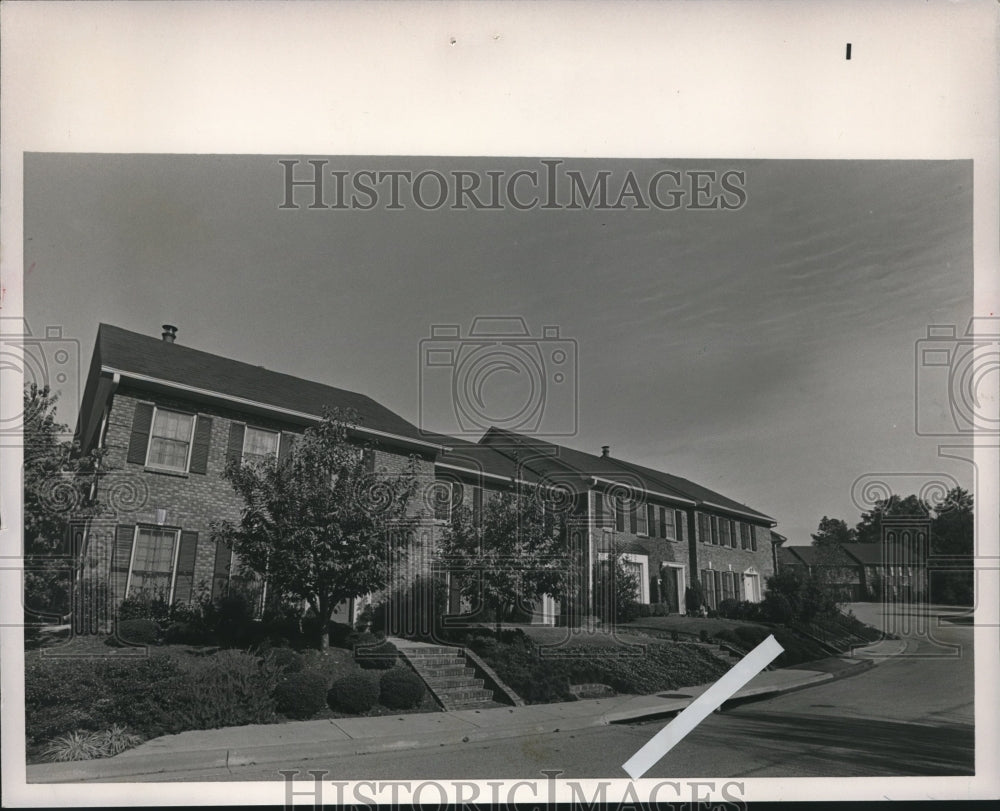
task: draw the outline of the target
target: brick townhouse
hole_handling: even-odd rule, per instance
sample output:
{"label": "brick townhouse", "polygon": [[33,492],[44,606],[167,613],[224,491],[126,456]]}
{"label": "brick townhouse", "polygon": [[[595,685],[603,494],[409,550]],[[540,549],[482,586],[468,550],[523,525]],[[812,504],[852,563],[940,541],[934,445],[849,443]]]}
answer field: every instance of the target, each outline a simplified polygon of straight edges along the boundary
{"label": "brick townhouse", "polygon": [[[112,520],[93,520],[87,529],[82,561],[109,584],[113,601],[143,589],[161,590],[170,600],[188,601],[202,595],[221,595],[239,578],[250,581],[231,551],[212,542],[210,523],[238,519],[241,503],[222,473],[229,460],[265,456],[282,459],[291,451],[298,433],[319,420],[324,407],[352,409],[361,418],[354,434],[359,441],[376,441],[373,462],[377,469],[398,471],[414,457],[425,494],[442,491],[446,497],[415,498],[412,508],[432,543],[452,504],[460,500],[476,509],[490,493],[510,486],[555,487],[571,495],[571,539],[587,562],[578,597],[588,601],[593,593],[592,562],[605,558],[614,544],[638,576],[640,603],[664,603],[672,612],[685,612],[684,593],[694,576],[701,580],[709,606],[716,607],[724,598],[761,600],[765,579],[774,573],[773,518],[689,480],[612,457],[609,447],[594,455],[498,429],[490,429],[477,443],[426,433],[367,396],[276,372],[181,345],[172,326],[157,338],[102,324],[99,328],[76,429],[83,451],[104,447],[111,472],[98,480],[98,498],[116,508]],[[537,603],[534,621],[554,624],[565,608],[544,595]],[[128,498],[109,492],[125,482]],[[357,605],[342,607],[354,616]]]}

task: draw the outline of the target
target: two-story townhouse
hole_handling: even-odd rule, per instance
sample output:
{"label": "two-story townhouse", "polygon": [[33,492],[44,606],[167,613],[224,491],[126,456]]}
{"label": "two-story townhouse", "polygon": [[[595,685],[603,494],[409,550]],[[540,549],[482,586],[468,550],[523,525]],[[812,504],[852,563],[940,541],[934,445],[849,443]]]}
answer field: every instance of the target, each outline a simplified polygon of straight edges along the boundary
{"label": "two-story townhouse", "polygon": [[[640,583],[637,598],[641,603],[662,602],[672,611],[685,613],[685,589],[694,577],[701,578],[707,603],[714,609],[725,597],[758,601],[762,598],[764,581],[775,572],[770,529],[776,523],[772,518],[692,481],[612,457],[606,445],[598,456],[493,427],[479,440],[538,475],[545,483],[578,488],[580,516],[586,531],[586,558],[590,564],[606,556],[614,545],[634,569]],[[593,576],[587,580],[587,604],[593,596]]]}
{"label": "two-story townhouse", "polygon": [[[415,458],[422,486],[411,511],[423,520],[424,549],[431,549],[452,504],[459,500],[477,510],[491,494],[512,485],[555,491],[569,515],[568,539],[585,564],[576,605],[593,605],[593,567],[617,547],[638,576],[640,602],[662,602],[672,611],[685,612],[685,590],[694,577],[701,577],[710,607],[727,597],[760,600],[763,580],[774,571],[770,530],[774,519],[688,480],[612,457],[608,448],[599,456],[494,428],[476,443],[426,433],[367,396],[280,373],[181,345],[172,326],[159,339],[104,324],[99,328],[76,429],[82,450],[105,449],[107,473],[98,477],[96,496],[115,511],[111,518],[88,522],[83,559],[107,580],[114,602],[140,590],[154,590],[173,601],[223,594],[242,574],[232,551],[213,542],[211,524],[238,518],[243,504],[222,474],[229,461],[269,456],[281,459],[290,452],[299,433],[319,420],[325,408],[350,409],[360,420],[353,436],[361,443],[376,443],[370,458],[375,469],[397,472]],[[551,623],[567,609],[543,595],[536,605],[536,621]],[[353,618],[357,606],[343,606]]]}
{"label": "two-story townhouse", "polygon": [[[257,457],[285,457],[300,432],[321,419],[324,409],[349,409],[359,417],[353,437],[371,447],[370,460],[376,470],[399,471],[415,458],[421,480],[433,484],[435,458],[444,447],[423,437],[415,426],[365,395],[320,384],[187,347],[175,341],[176,329],[165,325],[162,340],[101,323],[98,332],[78,420],[77,436],[83,452],[104,448],[106,474],[97,478],[96,497],[115,512],[110,519],[91,520],[87,527],[82,558],[90,569],[106,576],[113,603],[141,590],[154,591],[170,601],[189,601],[204,593],[213,596],[224,593],[240,570],[231,550],[212,541],[212,522],[238,520],[242,503],[223,473],[228,461]],[[416,499],[413,514],[423,515],[423,503]]]}

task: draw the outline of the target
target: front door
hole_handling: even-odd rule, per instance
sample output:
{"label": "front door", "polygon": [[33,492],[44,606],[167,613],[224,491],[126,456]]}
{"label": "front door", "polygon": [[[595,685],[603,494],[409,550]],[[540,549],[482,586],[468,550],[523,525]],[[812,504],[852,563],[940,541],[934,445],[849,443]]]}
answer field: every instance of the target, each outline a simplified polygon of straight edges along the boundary
{"label": "front door", "polygon": [[668,609],[671,614],[679,613],[680,608],[679,595],[679,583],[678,568],[667,566],[662,569],[663,595],[663,599],[667,603]]}

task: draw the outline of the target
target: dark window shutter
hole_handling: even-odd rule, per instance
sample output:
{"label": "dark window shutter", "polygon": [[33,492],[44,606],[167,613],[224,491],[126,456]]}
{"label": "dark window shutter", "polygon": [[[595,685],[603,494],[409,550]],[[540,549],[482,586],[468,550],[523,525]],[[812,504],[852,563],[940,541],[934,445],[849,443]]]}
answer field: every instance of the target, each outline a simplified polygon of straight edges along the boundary
{"label": "dark window shutter", "polygon": [[663,538],[667,538],[667,515],[666,508],[661,506],[659,509],[659,537]]}
{"label": "dark window shutter", "polygon": [[629,501],[629,521],[630,531],[632,534],[636,534],[638,529],[637,522],[637,504],[633,501]]}
{"label": "dark window shutter", "polygon": [[127,462],[137,464],[145,463],[154,409],[153,405],[148,403],[137,403],[135,409],[133,419],[132,428],[127,455]]}
{"label": "dark window shutter", "polygon": [[594,490],[594,518],[595,526],[599,528],[603,526],[603,493]]}
{"label": "dark window shutter", "polygon": [[212,419],[199,414],[196,418],[193,445],[191,453],[190,468],[191,473],[203,474],[207,473],[208,460],[212,427]]}
{"label": "dark window shutter", "polygon": [[194,572],[198,539],[198,533],[191,531],[181,531],[180,536],[180,545],[178,553],[174,592],[174,601],[188,602],[192,599],[194,582]]}
{"label": "dark window shutter", "polygon": [[233,422],[230,425],[229,440],[227,452],[227,464],[233,463],[237,464],[241,463],[245,431],[246,426],[243,423]]}
{"label": "dark window shutter", "polygon": [[223,541],[219,540],[216,544],[216,551],[214,565],[212,589],[212,596],[213,600],[228,593],[232,552],[231,548]]}
{"label": "dark window shutter", "polygon": [[717,597],[721,598],[722,593],[723,589],[721,571],[715,569],[714,573],[715,589]]}
{"label": "dark window shutter", "polygon": [[615,519],[616,526],[616,530],[622,532],[625,530],[625,512],[626,506],[624,500],[620,498],[616,498],[614,502],[615,506],[616,520]]}
{"label": "dark window shutter", "polygon": [[296,435],[288,432],[282,432],[280,437],[279,446],[279,463],[284,464],[290,456],[294,447],[296,440]]}
{"label": "dark window shutter", "polygon": [[675,523],[677,540],[684,541],[687,539],[687,528],[686,523],[687,517],[685,512],[681,511],[675,511]]}
{"label": "dark window shutter", "polygon": [[656,528],[656,517],[657,509],[654,505],[650,504],[647,507],[647,532],[650,537],[656,537],[657,533]]}
{"label": "dark window shutter", "polygon": [[476,486],[472,488],[473,498],[473,517],[474,523],[478,526],[481,522],[482,518],[483,498],[483,491],[481,486]]}
{"label": "dark window shutter", "polygon": [[117,525],[116,527],[111,569],[111,579],[112,595],[115,602],[120,602],[125,596],[135,531],[135,525]]}

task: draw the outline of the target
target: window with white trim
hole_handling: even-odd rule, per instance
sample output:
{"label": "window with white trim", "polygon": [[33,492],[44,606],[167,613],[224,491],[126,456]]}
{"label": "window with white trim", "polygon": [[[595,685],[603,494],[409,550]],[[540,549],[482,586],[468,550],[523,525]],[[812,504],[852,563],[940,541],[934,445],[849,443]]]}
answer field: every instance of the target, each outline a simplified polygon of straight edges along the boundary
{"label": "window with white trim", "polygon": [[179,472],[187,472],[195,421],[195,415],[163,409],[156,407],[150,433],[150,438],[146,462],[147,466]]}
{"label": "window with white trim", "polygon": [[242,462],[256,462],[271,459],[277,459],[278,455],[280,432],[246,426],[244,434],[244,442],[242,452]]}
{"label": "window with white trim", "polygon": [[146,527],[141,525],[137,527],[127,585],[127,594],[144,593],[161,597],[168,603],[172,602],[176,559],[178,551],[179,530]]}

